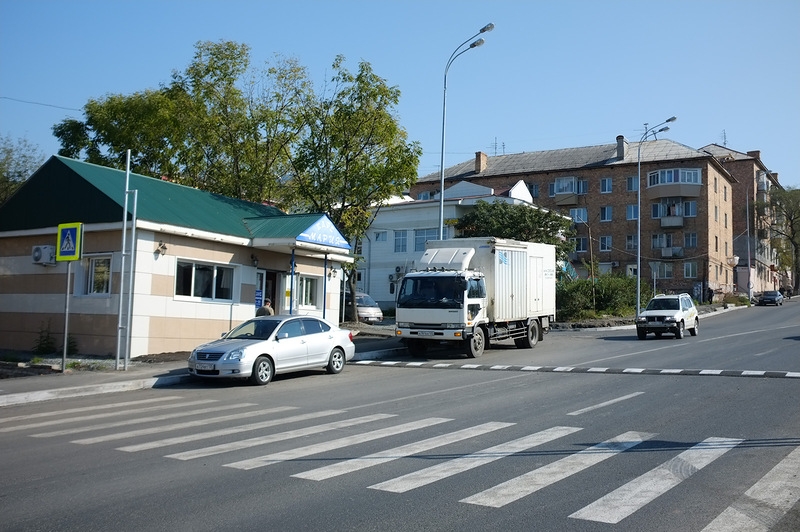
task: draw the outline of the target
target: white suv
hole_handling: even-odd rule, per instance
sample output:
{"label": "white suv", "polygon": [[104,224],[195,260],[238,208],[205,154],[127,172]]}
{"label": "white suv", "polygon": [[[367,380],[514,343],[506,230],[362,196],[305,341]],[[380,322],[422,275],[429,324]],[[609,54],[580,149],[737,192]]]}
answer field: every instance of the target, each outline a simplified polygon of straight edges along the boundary
{"label": "white suv", "polygon": [[699,319],[697,310],[690,296],[686,292],[678,295],[658,295],[654,297],[636,319],[637,336],[641,340],[645,339],[648,333],[655,333],[655,337],[660,337],[664,333],[674,334],[676,339],[682,339],[687,328],[692,336],[697,336],[699,327]]}

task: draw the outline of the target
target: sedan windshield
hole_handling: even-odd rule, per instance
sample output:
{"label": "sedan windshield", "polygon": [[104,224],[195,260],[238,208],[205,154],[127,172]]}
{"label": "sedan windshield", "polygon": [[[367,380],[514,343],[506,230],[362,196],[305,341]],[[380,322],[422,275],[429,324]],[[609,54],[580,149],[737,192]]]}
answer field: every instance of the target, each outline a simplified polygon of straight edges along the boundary
{"label": "sedan windshield", "polygon": [[235,328],[224,337],[227,339],[244,339],[267,340],[280,322],[279,320],[257,320],[248,321]]}

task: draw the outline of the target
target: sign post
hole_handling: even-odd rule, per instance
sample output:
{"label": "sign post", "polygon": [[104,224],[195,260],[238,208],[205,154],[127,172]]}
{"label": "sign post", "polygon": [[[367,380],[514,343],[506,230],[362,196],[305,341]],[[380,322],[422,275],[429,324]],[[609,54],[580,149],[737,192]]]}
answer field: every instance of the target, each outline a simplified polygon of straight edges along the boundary
{"label": "sign post", "polygon": [[67,262],[65,313],[64,340],[62,358],[62,374],[66,369],[66,363],[68,344],[69,304],[70,298],[71,265],[73,261],[82,259],[83,227],[83,223],[68,223],[58,225],[58,240],[56,250],[56,258],[57,262]]}

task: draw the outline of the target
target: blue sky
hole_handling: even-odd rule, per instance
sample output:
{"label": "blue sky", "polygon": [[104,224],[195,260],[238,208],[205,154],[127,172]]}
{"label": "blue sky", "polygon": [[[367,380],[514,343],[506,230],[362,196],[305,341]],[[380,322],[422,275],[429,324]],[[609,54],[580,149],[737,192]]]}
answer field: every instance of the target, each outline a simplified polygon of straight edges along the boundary
{"label": "blue sky", "polygon": [[647,122],[652,126],[675,114],[679,119],[662,136],[695,148],[718,142],[738,151],[761,150],[761,158],[785,186],[800,186],[800,0],[547,0],[401,0],[223,0],[0,0],[0,135],[26,138],[49,156],[59,149],[50,127],[67,117],[82,118],[81,108],[90,98],[137,92],[167,83],[173,70],[183,71],[192,59],[196,41],[232,40],[251,46],[253,64],[258,67],[278,54],[298,59],[318,85],[324,80],[336,55],[343,53],[352,72],[362,59],[403,94],[397,110],[399,122],[424,149],[418,172],[420,176],[439,171],[444,66],[453,49],[489,22],[496,24],[484,46],[470,50],[455,61],[448,74],[445,167],[470,159],[477,150],[492,155],[613,143],[618,134],[637,142]]}

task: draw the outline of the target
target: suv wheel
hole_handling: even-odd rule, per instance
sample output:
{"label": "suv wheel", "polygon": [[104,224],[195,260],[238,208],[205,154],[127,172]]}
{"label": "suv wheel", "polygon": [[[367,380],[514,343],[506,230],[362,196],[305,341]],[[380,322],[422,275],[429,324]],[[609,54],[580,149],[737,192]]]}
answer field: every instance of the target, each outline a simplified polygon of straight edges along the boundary
{"label": "suv wheel", "polygon": [[680,321],[677,325],[675,336],[676,339],[681,339],[684,337],[685,329],[685,325],[683,321]]}

